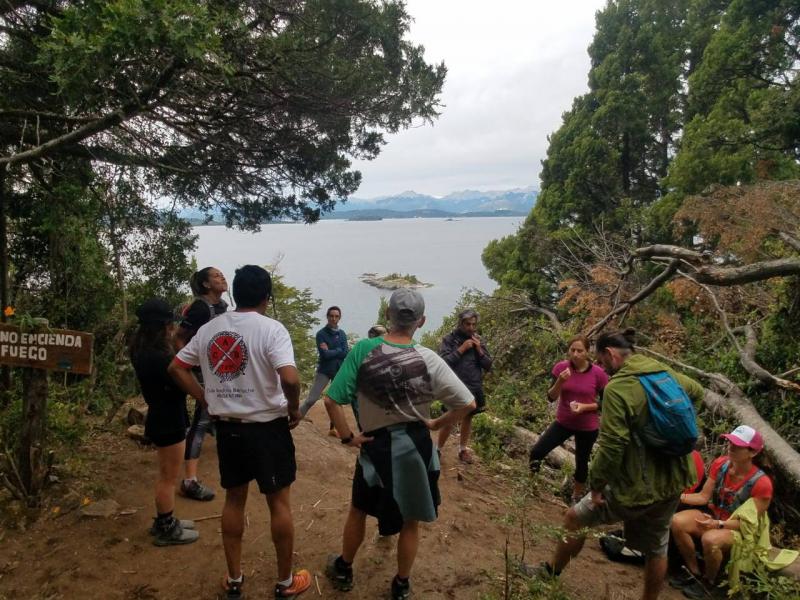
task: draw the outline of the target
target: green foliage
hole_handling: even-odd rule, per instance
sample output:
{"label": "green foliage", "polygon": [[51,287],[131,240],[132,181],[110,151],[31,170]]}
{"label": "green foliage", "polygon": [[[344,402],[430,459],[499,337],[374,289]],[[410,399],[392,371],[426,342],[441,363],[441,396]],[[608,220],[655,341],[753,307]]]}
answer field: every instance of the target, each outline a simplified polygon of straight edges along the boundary
{"label": "green foliage", "polygon": [[417,284],[421,283],[415,275],[411,274],[403,274],[394,272],[380,278],[381,280],[386,281],[401,280],[409,284]]}
{"label": "green foliage", "polygon": [[320,321],[314,316],[321,306],[321,300],[314,298],[309,288],[299,289],[285,283],[280,275],[273,273],[272,277],[273,289],[273,299],[267,314],[280,321],[287,329],[293,344],[296,364],[302,381],[309,381],[313,379],[317,361],[317,351],[314,336],[308,334]]}
{"label": "green foliage", "polygon": [[376,318],[375,324],[380,325],[388,329],[389,325],[387,315],[388,301],[385,297],[381,296],[377,313]]}
{"label": "green foliage", "polygon": [[0,97],[0,147],[20,165],[9,174],[14,182],[26,182],[30,155],[19,155],[36,147],[54,164],[77,158],[97,169],[112,164],[129,170],[124,179],[145,186],[151,198],[169,198],[207,211],[220,206],[227,223],[255,229],[267,220],[287,217],[313,221],[359,187],[360,173],[351,170],[351,158],[373,158],[379,153],[385,132],[395,132],[417,119],[430,120],[437,116],[438,99],[447,69],[424,62],[423,48],[406,40],[410,19],[401,1],[377,2],[366,0],[291,0],[276,6],[265,4],[194,2],[186,0],[123,0],[50,3],[22,1],[14,4],[14,18],[2,17],[0,89],[13,91]]}

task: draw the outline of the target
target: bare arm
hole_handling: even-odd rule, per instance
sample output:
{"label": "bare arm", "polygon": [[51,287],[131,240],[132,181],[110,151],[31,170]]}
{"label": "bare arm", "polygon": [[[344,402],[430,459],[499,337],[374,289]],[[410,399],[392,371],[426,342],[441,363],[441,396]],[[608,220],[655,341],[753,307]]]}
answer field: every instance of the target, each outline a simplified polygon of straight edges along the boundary
{"label": "bare arm", "polygon": [[290,429],[296,427],[299,423],[302,417],[299,411],[300,385],[299,373],[294,365],[287,365],[277,369],[282,390],[288,402],[288,407],[289,425]]}
{"label": "bare arm", "polygon": [[685,504],[692,506],[704,506],[708,504],[711,499],[716,480],[708,477],[702,489],[698,493],[681,494],[680,501]]}
{"label": "bare arm", "polygon": [[324,395],[324,404],[330,419],[334,424],[336,430],[342,440],[350,439],[349,445],[355,447],[360,447],[364,443],[374,439],[366,436],[361,432],[353,433],[346,419],[343,408],[327,395]]}
{"label": "bare arm", "polygon": [[448,425],[454,425],[460,422],[471,412],[476,409],[476,402],[473,400],[468,404],[453,410],[449,410],[436,419],[427,421],[426,424],[431,431],[436,431]]}
{"label": "bare arm", "polygon": [[208,407],[204,395],[204,391],[194,375],[189,368],[178,362],[177,360],[173,359],[167,370],[169,374],[181,389],[193,397],[198,401],[207,409]]}

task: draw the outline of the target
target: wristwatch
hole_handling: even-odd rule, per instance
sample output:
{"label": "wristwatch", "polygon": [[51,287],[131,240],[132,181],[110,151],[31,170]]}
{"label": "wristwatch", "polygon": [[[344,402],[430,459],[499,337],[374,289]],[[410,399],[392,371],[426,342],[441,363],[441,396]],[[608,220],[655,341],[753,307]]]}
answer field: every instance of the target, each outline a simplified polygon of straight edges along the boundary
{"label": "wristwatch", "polygon": [[343,445],[347,445],[348,444],[353,440],[354,436],[351,431],[351,434],[346,437],[342,437],[340,441]]}
{"label": "wristwatch", "polygon": [[718,520],[718,529],[724,529],[724,521],[720,520]]}

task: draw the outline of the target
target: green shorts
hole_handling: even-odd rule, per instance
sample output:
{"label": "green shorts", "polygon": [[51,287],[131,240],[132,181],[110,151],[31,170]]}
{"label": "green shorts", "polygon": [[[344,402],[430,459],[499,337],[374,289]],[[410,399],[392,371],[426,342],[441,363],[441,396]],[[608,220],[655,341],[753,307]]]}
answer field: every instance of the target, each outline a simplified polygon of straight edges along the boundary
{"label": "green shorts", "polygon": [[593,503],[589,494],[583,497],[573,508],[582,527],[593,527],[605,524],[623,523],[626,546],[641,552],[647,557],[667,556],[671,520],[679,502],[679,497],[662,500],[652,504],[630,507],[621,505],[615,499],[607,486],[603,492],[605,504],[598,506]]}

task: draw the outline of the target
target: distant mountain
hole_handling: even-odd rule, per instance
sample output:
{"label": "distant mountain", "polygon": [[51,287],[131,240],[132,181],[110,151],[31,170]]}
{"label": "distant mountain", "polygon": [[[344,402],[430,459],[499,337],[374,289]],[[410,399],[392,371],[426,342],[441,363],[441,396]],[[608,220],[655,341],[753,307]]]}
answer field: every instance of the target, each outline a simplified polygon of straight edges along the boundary
{"label": "distant mountain", "polygon": [[[352,198],[345,202],[339,202],[333,212],[323,215],[322,219],[351,219],[464,217],[485,216],[526,216],[534,206],[539,191],[532,187],[500,191],[482,191],[468,190],[454,192],[442,198],[406,191],[396,195],[366,199]],[[180,215],[194,224],[205,224],[205,214],[195,209],[183,209]],[[212,224],[222,222],[221,212],[216,210],[212,212]]]}
{"label": "distant mountain", "polygon": [[420,209],[400,211],[378,208],[343,211],[337,211],[332,214],[324,215],[321,219],[330,220],[344,220],[367,221],[387,219],[422,218],[452,218],[513,216],[527,216],[527,212],[500,209],[492,211],[471,211],[460,213],[435,209]]}
{"label": "distant mountain", "polygon": [[502,210],[528,214],[535,203],[539,191],[531,187],[500,191],[488,191],[484,192],[469,190],[454,192],[442,198],[438,198],[410,191],[391,196],[385,196],[366,200],[357,198],[353,198],[337,206],[332,216],[339,217],[339,213],[355,211],[380,209],[398,211],[415,211],[425,209],[438,210],[461,214],[472,212],[492,212]]}

